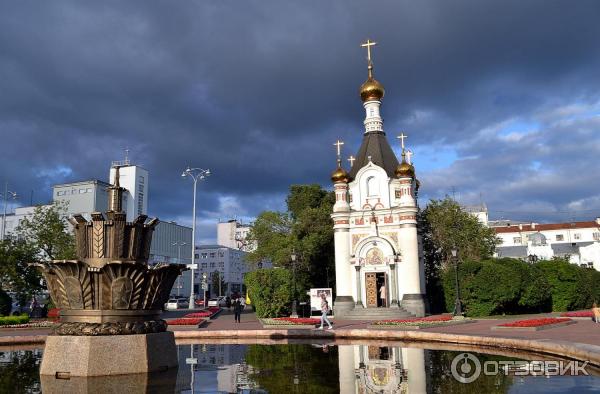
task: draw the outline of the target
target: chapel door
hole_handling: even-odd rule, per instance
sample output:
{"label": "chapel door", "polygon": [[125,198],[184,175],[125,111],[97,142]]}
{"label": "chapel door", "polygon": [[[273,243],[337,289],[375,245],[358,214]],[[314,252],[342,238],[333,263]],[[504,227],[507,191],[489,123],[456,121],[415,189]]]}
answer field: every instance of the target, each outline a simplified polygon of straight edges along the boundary
{"label": "chapel door", "polygon": [[378,305],[377,282],[376,273],[365,273],[366,298],[367,307],[372,307],[376,308]]}

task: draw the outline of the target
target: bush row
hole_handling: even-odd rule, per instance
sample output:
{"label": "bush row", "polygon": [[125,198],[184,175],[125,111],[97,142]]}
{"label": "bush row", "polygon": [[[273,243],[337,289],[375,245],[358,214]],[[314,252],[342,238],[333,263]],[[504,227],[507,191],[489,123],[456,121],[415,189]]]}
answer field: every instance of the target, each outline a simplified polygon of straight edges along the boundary
{"label": "bush row", "polygon": [[29,316],[25,314],[21,315],[7,316],[0,317],[0,326],[19,324],[24,324],[29,322]]}
{"label": "bush row", "polygon": [[[515,314],[573,310],[589,308],[596,301],[600,301],[600,271],[581,267],[559,259],[539,262],[533,265],[516,259],[503,258],[479,261],[466,261],[459,264],[459,279],[461,300],[467,316],[485,316],[501,314]],[[442,274],[442,281],[446,310],[453,311],[455,302],[455,276],[454,267],[448,267]]]}

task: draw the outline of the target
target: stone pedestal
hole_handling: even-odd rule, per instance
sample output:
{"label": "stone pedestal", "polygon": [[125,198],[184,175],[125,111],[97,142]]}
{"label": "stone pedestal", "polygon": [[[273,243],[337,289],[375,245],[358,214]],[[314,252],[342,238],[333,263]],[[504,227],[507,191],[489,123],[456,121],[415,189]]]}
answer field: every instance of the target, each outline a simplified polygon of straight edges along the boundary
{"label": "stone pedestal", "polygon": [[158,333],[127,335],[86,336],[63,336],[51,335],[47,337],[40,371],[40,375],[50,375],[54,377],[65,378],[80,376],[99,376],[133,374],[163,371],[177,366],[177,352],[173,332],[166,332]]}
{"label": "stone pedestal", "polygon": [[424,317],[426,309],[425,306],[425,300],[423,294],[404,294],[403,297],[401,306],[406,310],[412,313],[417,317]]}
{"label": "stone pedestal", "polygon": [[355,305],[353,298],[350,296],[337,296],[334,302],[333,309],[335,317],[342,317],[350,311],[354,309]]}
{"label": "stone pedestal", "polygon": [[170,369],[164,372],[122,375],[105,376],[87,377],[72,377],[68,379],[59,379],[54,376],[48,375],[40,375],[41,388],[44,394],[62,394],[66,393],[73,394],[121,393],[134,394],[161,393],[176,393],[177,369]]}

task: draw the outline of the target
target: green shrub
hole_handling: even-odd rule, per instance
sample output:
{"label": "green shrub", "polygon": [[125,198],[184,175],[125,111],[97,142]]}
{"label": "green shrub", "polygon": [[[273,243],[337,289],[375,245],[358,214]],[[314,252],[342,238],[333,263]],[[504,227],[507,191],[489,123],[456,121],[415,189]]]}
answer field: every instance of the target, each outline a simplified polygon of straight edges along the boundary
{"label": "green shrub", "polygon": [[[495,314],[513,314],[533,312],[544,312],[550,310],[551,296],[550,286],[539,269],[519,260],[505,258],[479,261],[466,261],[459,264],[459,279],[461,298],[466,316],[487,316]],[[442,280],[447,311],[453,311],[455,298],[455,276],[454,267],[450,267],[442,273]]]}
{"label": "green shrub", "polygon": [[261,318],[272,317],[277,317],[289,314],[289,310],[293,295],[293,290],[292,275],[288,270],[276,268],[270,269],[260,269],[246,274],[244,279],[252,304],[256,310],[257,317]]}
{"label": "green shrub", "polygon": [[551,287],[552,295],[552,311],[566,311],[584,309],[590,308],[594,302],[600,301],[600,273],[595,270],[578,266],[561,259],[555,259],[551,260],[541,261],[535,265],[543,272]]}
{"label": "green shrub", "polygon": [[0,326],[9,325],[20,324],[24,324],[29,322],[29,317],[26,313],[22,315],[6,316],[0,317]]}
{"label": "green shrub", "polygon": [[0,288],[0,316],[5,316],[10,315],[12,308],[12,300],[10,296],[4,291]]}

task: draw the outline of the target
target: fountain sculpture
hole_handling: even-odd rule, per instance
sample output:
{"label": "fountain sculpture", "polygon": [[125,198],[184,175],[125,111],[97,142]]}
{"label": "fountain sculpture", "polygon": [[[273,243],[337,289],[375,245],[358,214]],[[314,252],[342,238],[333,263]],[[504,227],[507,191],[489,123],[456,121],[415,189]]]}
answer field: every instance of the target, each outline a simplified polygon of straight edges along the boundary
{"label": "fountain sculpture", "polygon": [[119,170],[117,166],[115,177],[115,184],[109,187],[108,211],[92,213],[90,222],[79,214],[68,220],[74,225],[77,260],[56,260],[45,263],[36,263],[45,278],[51,298],[61,311],[61,322],[47,338],[40,373],[44,375],[67,378],[71,376],[100,376],[148,372],[168,369],[177,366],[177,357],[173,333],[166,331],[167,325],[160,317],[162,308],[178,275],[185,269],[185,265],[148,266],[149,251],[153,232],[158,223],[158,219],[147,220],[147,215],[140,215],[132,222],[126,222],[126,215],[122,210],[122,197],[124,189],[119,186]]}

